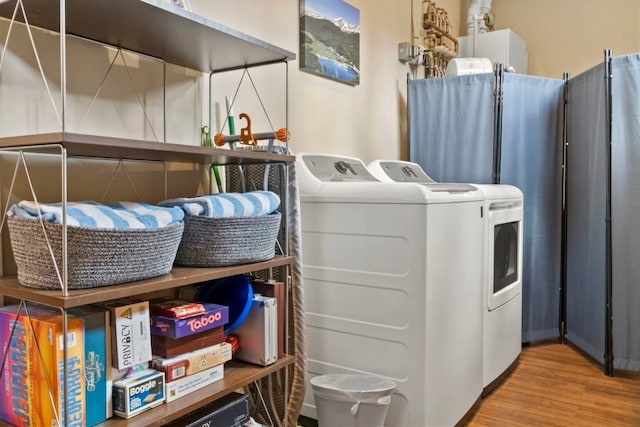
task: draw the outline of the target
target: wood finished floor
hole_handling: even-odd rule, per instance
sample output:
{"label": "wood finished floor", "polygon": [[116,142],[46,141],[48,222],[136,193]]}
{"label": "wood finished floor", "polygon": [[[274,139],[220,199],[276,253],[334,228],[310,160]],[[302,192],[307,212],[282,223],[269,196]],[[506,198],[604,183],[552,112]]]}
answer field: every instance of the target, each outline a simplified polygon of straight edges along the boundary
{"label": "wood finished floor", "polygon": [[483,400],[480,407],[468,424],[469,427],[491,426],[607,426],[640,426],[640,373],[616,372],[614,377],[605,377],[600,367],[570,346],[555,343],[527,347],[523,349],[519,364],[513,373],[492,393]]}

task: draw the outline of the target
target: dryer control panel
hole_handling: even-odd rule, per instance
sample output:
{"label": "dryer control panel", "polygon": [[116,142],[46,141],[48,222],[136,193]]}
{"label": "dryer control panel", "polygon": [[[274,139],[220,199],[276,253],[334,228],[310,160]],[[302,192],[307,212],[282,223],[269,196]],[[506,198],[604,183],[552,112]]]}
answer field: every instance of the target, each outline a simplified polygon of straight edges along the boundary
{"label": "dryer control panel", "polygon": [[381,161],[379,165],[386,175],[394,182],[406,182],[429,183],[434,183],[435,181],[429,177],[419,165],[407,162],[387,161]]}
{"label": "dryer control panel", "polygon": [[452,183],[437,183],[430,177],[426,173],[419,164],[411,162],[396,160],[376,160],[368,165],[368,170],[379,180],[385,182],[416,183],[421,184],[432,193],[444,192],[449,193],[462,193],[475,192],[477,188],[470,184]]}
{"label": "dryer control panel", "polygon": [[374,182],[378,181],[368,170],[364,164],[360,160],[346,157],[318,155],[305,155],[302,159],[309,172],[319,180],[323,182],[333,182],[342,181],[355,182],[370,181]]}

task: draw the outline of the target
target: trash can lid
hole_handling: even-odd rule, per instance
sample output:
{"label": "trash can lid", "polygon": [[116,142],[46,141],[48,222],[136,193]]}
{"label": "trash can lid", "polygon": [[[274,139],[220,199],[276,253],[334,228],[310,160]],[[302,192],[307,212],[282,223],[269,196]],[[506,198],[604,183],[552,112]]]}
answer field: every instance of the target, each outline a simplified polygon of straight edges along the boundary
{"label": "trash can lid", "polygon": [[252,305],[253,295],[253,290],[248,278],[244,275],[236,275],[203,283],[198,289],[195,296],[196,301],[214,303],[228,306],[229,310],[229,321],[224,327],[224,334],[228,335],[242,324],[248,315]]}
{"label": "trash can lid", "polygon": [[314,377],[310,380],[311,386],[329,390],[334,390],[349,393],[355,393],[368,392],[375,393],[386,392],[390,393],[396,388],[397,384],[391,380],[371,375],[357,374],[328,374]]}

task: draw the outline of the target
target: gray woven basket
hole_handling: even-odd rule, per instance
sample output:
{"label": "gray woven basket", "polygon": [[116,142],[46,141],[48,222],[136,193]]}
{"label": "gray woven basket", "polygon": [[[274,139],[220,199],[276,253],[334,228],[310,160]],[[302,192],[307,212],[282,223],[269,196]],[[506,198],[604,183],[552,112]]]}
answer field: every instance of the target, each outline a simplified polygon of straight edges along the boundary
{"label": "gray woven basket", "polygon": [[[171,226],[155,229],[100,229],[73,227],[67,227],[67,285],[69,289],[81,289],[98,287],[139,280],[170,273],[184,228],[183,222]],[[11,244],[18,271],[18,282],[27,287],[43,289],[61,289],[46,241],[39,221],[10,217],[8,222]],[[62,225],[46,222],[44,225],[59,268],[62,269]]]}
{"label": "gray woven basket", "polygon": [[281,215],[278,211],[272,214],[256,217],[208,218],[185,215],[185,228],[180,246],[176,258],[176,264],[195,267],[217,267],[244,264],[272,259],[275,255],[275,245],[279,230]]}

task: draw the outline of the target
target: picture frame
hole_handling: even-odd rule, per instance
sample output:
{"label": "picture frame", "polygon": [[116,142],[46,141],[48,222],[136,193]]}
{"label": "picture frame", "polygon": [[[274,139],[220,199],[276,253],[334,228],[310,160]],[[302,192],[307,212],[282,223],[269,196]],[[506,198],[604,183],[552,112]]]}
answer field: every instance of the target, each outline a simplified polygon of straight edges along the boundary
{"label": "picture frame", "polygon": [[338,81],[353,86],[360,84],[360,10],[342,0],[300,0],[300,25],[299,58],[300,70]]}

